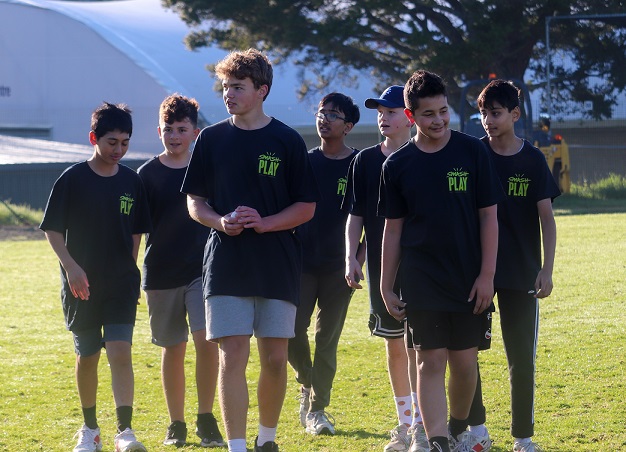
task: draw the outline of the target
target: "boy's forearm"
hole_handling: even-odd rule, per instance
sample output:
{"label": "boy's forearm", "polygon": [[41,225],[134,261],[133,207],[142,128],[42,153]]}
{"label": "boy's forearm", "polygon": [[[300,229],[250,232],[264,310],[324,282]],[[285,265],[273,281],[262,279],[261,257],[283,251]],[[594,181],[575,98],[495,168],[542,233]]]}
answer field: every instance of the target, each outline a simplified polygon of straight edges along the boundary
{"label": "boy's forearm", "polygon": [[393,291],[400,259],[401,250],[400,245],[400,240],[403,223],[403,219],[386,219],[382,242],[381,275],[380,289],[383,296],[386,292]]}
{"label": "boy's forearm", "polygon": [[142,234],[133,234],[133,246],[132,255],[134,259],[135,262],[137,262],[141,241]]}
{"label": "boy's forearm", "polygon": [[356,259],[358,255],[360,247],[360,240],[362,235],[363,225],[363,218],[359,216],[355,216],[350,214],[347,219],[345,233],[345,238],[346,260]]}
{"label": "boy's forearm", "polygon": [[278,213],[263,218],[263,221],[267,227],[266,232],[273,232],[289,230],[309,221],[313,216],[315,212],[316,203],[295,202]]}
{"label": "boy's forearm", "polygon": [[206,199],[195,195],[191,195],[187,194],[187,206],[190,217],[199,223],[211,228],[221,230],[221,224],[220,222],[221,216],[217,214],[213,208],[207,204]]}
{"label": "boy's forearm", "polygon": [[540,224],[542,236],[543,254],[543,261],[542,268],[551,274],[553,271],[555,255],[557,235],[556,224],[552,210],[551,203],[546,206],[539,205]]}
{"label": "boy's forearm", "polygon": [[498,233],[497,210],[497,206],[493,205],[486,208],[479,209],[480,232],[481,250],[482,259],[481,264],[480,274],[484,276],[490,276],[492,279],[495,274],[498,246]]}
{"label": "boy's forearm", "polygon": [[65,244],[64,236],[62,233],[55,231],[45,231],[45,236],[51,247],[55,253],[61,265],[66,271],[71,266],[76,264],[76,263],[70,254]]}

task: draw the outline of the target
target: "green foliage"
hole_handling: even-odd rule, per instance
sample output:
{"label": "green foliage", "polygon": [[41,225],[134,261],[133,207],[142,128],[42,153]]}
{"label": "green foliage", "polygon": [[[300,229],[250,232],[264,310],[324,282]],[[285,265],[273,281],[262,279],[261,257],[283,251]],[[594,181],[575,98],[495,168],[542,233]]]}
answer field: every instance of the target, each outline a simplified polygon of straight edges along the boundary
{"label": "green foliage", "polygon": [[[613,451],[626,450],[625,424],[626,402],[626,317],[625,242],[623,236],[626,213],[615,214],[557,216],[558,237],[553,294],[541,302],[537,364],[536,439],[547,452],[604,450]],[[72,437],[82,423],[74,379],[74,358],[71,334],[64,329],[59,297],[59,277],[57,260],[45,240],[0,243],[0,363],[0,450],[29,452],[36,451],[56,452],[71,450],[75,441]],[[370,335],[367,326],[369,309],[365,290],[360,290],[353,297],[338,352],[339,364],[329,411],[337,420],[337,435],[333,437],[311,437],[299,426],[296,397],[298,388],[290,368],[287,394],[278,429],[278,441],[282,451],[332,452],[340,450],[352,452],[381,451],[395,422],[393,400],[385,365],[384,342]],[[162,443],[168,421],[160,379],[160,349],[151,344],[145,297],[139,306],[133,346],[133,357],[136,383],[133,428],[150,451],[166,451]],[[489,432],[495,441],[493,452],[511,451],[510,422],[507,366],[496,312],[494,320],[492,349],[479,354]],[[109,370],[104,352],[99,369],[100,381],[97,409],[105,450],[112,450],[115,419]],[[192,430],[197,404],[193,381],[193,345],[189,344],[186,362],[187,390],[186,418],[190,426],[189,444],[181,450],[200,450]],[[248,446],[256,434],[258,421],[255,388],[259,367],[254,342],[248,373],[251,405],[248,421]],[[216,400],[216,414],[222,426]]]}
{"label": "green foliage", "polygon": [[[350,76],[346,68],[357,69],[360,77],[369,76],[377,83],[380,90],[391,84],[403,83],[417,68],[426,68],[442,75],[449,84],[451,99],[458,99],[464,80],[485,79],[493,72],[502,78],[523,80],[528,73],[533,74],[532,87],[541,87],[546,83],[545,52],[545,19],[549,16],[589,15],[626,13],[626,7],[621,0],[591,1],[587,0],[511,1],[483,0],[459,1],[404,1],[364,0],[345,2],[330,0],[229,0],[164,0],[164,4],[178,13],[193,29],[186,42],[191,48],[214,44],[228,50],[255,47],[269,52],[278,59],[289,58],[302,67],[303,94],[311,94],[326,88],[335,80]],[[571,100],[578,102],[593,100],[593,118],[609,117],[618,93],[626,88],[624,47],[626,43],[624,18],[598,19],[583,21],[551,21],[551,50],[560,57],[551,60],[551,87],[559,108]],[[602,84],[593,83],[593,76],[602,78]]]}
{"label": "green foliage", "polygon": [[25,226],[36,226],[40,223],[43,216],[43,210],[35,210],[27,205],[15,205],[5,201],[0,201],[0,226],[4,225]]}
{"label": "green foliage", "polygon": [[606,178],[590,184],[585,181],[582,185],[572,184],[571,190],[572,194],[583,198],[596,199],[626,199],[626,177],[622,175],[612,173]]}

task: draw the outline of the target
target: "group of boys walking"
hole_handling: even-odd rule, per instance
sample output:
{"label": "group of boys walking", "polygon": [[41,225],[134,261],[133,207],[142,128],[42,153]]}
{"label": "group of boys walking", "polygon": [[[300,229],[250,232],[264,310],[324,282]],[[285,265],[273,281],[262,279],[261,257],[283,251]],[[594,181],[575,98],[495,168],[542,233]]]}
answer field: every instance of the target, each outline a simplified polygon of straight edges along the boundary
{"label": "group of boys walking", "polygon": [[[321,99],[315,115],[320,145],[308,151],[299,133],[264,112],[263,103],[272,88],[272,65],[262,52],[251,50],[231,53],[215,66],[229,118],[199,131],[197,101],[176,94],[161,103],[158,132],[165,150],[134,172],[119,163],[128,148],[133,126],[127,106],[105,103],[93,113],[89,139],[95,150],[91,159],[68,168],[54,184],[41,226],[61,264],[63,312],[75,343],[77,384],[84,420],[74,452],[102,451],[96,408],[98,365],[102,347],[110,364],[117,419],[116,452],[146,451],[131,426],[134,389],[131,348],[140,284],[146,293],[153,343],[162,347],[161,377],[170,419],[164,445],[186,445],[184,358],[190,329],[195,346],[198,411],[195,429],[202,447],[228,447],[229,452],[245,452],[249,397],[246,375],[251,335],[255,335],[261,366],[257,389],[259,425],[253,451],[277,452],[277,426],[287,388],[287,362],[294,368],[300,388],[300,422],[308,434],[335,434],[335,420],[326,412],[337,367],[337,348],[353,291],[362,287],[364,261],[371,305],[369,327],[373,335],[385,338],[387,364],[398,422],[384,451],[480,452],[490,450],[477,359],[477,350],[489,348],[494,293],[498,293],[498,305],[511,379],[513,452],[539,451],[533,442],[534,368],[538,322],[538,299],[551,294],[556,230],[550,202],[560,193],[539,150],[515,135],[513,127],[520,115],[519,92],[509,81],[493,80],[477,99],[487,136],[480,140],[449,129],[450,116],[445,84],[437,74],[417,70],[404,86],[393,85],[364,105],[377,110],[382,143],[360,151],[345,145],[345,138],[360,119],[359,109],[350,97],[334,92]],[[217,391],[227,441],[223,440],[212,408]],[[142,234],[147,235],[142,277],[136,265]],[[315,351],[312,357],[307,332],[315,312]],[[444,376],[449,365],[449,412]]]}

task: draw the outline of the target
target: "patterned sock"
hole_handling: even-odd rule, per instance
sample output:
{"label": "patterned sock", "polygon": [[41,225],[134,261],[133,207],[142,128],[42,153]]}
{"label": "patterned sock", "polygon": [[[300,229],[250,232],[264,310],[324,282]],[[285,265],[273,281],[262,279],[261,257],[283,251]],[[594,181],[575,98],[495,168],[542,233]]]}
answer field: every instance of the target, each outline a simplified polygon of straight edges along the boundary
{"label": "patterned sock", "polygon": [[423,424],[423,422],[419,408],[418,402],[417,393],[413,392],[412,391],[411,396],[413,412],[413,416],[412,425],[421,424]]}
{"label": "patterned sock", "polygon": [[412,425],[411,400],[411,396],[403,396],[401,397],[394,397],[398,419],[400,424],[405,424],[407,427]]}

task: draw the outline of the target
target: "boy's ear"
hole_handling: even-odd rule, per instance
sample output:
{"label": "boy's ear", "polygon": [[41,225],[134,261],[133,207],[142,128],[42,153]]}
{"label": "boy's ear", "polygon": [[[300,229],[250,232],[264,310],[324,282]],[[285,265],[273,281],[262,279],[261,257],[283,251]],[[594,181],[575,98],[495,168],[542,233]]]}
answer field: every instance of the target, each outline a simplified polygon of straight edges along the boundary
{"label": "boy's ear", "polygon": [[346,135],[351,131],[354,126],[354,124],[350,122],[345,122],[344,125],[344,135]]}
{"label": "boy's ear", "polygon": [[163,138],[162,137],[162,131],[160,126],[157,127],[157,128],[159,139]]}
{"label": "boy's ear", "polygon": [[194,133],[194,138],[195,140],[198,136],[201,130],[199,129],[201,128],[196,128],[193,133]]}
{"label": "boy's ear", "polygon": [[265,97],[267,94],[269,90],[267,85],[264,84],[263,86],[262,84],[258,91],[258,94],[259,92],[261,98]]}
{"label": "boy's ear", "polygon": [[408,120],[410,121],[411,125],[415,123],[415,121],[412,111],[405,107],[404,112]]}
{"label": "boy's ear", "polygon": [[91,145],[96,145],[97,143],[97,139],[96,135],[94,131],[90,131],[89,134],[89,140]]}
{"label": "boy's ear", "polygon": [[517,122],[521,117],[521,111],[519,106],[516,106],[511,112],[513,120],[513,122]]}

